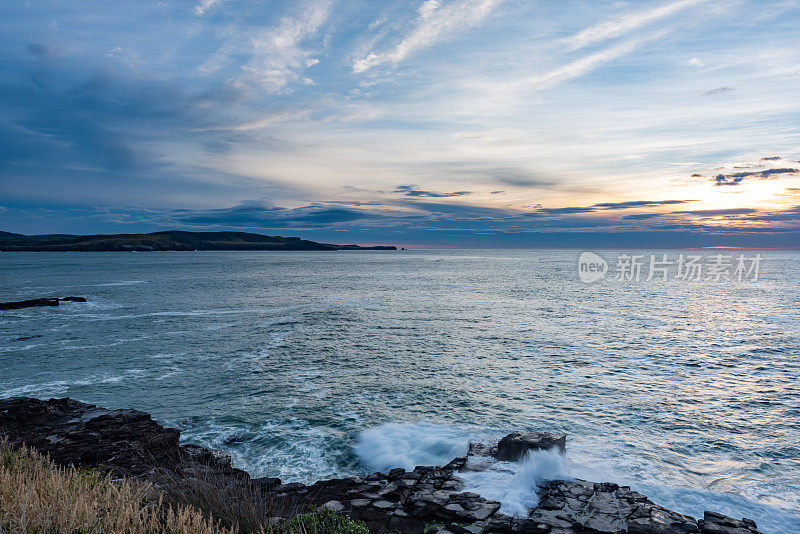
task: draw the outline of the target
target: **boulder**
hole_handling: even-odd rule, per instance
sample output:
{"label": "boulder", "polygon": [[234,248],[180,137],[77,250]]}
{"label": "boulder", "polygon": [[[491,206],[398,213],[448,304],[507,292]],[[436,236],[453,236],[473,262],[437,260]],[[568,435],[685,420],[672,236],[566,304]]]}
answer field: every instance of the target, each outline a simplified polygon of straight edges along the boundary
{"label": "boulder", "polygon": [[736,520],[718,513],[706,511],[703,519],[698,521],[701,534],[761,534],[755,522],[744,517],[740,520]]}
{"label": "boulder", "polygon": [[498,444],[495,456],[498,460],[516,461],[523,457],[529,450],[547,450],[557,448],[563,455],[566,450],[566,435],[561,433],[541,432],[524,433],[516,432],[503,437]]}

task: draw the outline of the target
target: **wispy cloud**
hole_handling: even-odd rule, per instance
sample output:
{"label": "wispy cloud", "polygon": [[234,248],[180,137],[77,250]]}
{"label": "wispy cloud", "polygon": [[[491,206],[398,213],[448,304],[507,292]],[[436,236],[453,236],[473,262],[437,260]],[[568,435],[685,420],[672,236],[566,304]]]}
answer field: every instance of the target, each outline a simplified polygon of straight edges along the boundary
{"label": "wispy cloud", "polygon": [[705,95],[710,96],[728,93],[731,93],[735,91],[735,88],[731,87],[721,87],[710,90],[704,93]]}
{"label": "wispy cloud", "polygon": [[440,192],[433,191],[421,190],[413,185],[397,185],[394,192],[402,194],[406,196],[416,197],[442,198],[463,196],[471,194],[471,191]]}
{"label": "wispy cloud", "polygon": [[585,29],[566,40],[567,49],[571,51],[577,50],[601,41],[620,36],[657,21],[670,16],[684,9],[710,1],[708,0],[678,0],[652,9],[631,13],[616,19],[596,24]]}
{"label": "wispy cloud", "polygon": [[196,15],[201,16],[203,15],[210,9],[215,5],[218,4],[219,0],[200,0],[200,2],[196,5],[194,10]]}
{"label": "wispy cloud", "polygon": [[285,111],[269,113],[255,119],[251,119],[236,123],[210,126],[196,128],[193,130],[199,132],[210,131],[235,131],[242,132],[262,129],[275,124],[302,118],[307,117],[311,112],[310,108],[293,111]]}
{"label": "wispy cloud", "polygon": [[450,35],[473,27],[480,24],[503,0],[461,0],[442,6],[438,0],[425,0],[418,9],[418,15],[414,29],[409,33],[392,49],[384,52],[370,52],[364,57],[356,59],[353,63],[352,68],[354,72],[360,73],[385,63],[399,63],[411,55],[432,45]]}
{"label": "wispy cloud", "polygon": [[536,90],[548,88],[581,76],[596,69],[605,64],[630,53],[634,51],[647,42],[659,39],[665,35],[667,31],[660,31],[641,38],[631,39],[577,59],[544,73],[525,78],[514,83],[511,87],[518,90]]}
{"label": "wispy cloud", "polygon": [[[625,210],[649,207],[656,207],[685,204],[692,202],[696,202],[696,200],[660,200],[656,201],[648,200],[636,200],[632,201],[597,203],[590,206],[574,206],[555,208],[539,208],[534,214],[542,213],[550,215],[593,213],[600,211],[612,211]],[[646,214],[647,218],[655,216],[657,214]],[[630,216],[627,218],[644,218],[639,216]]]}
{"label": "wispy cloud", "polygon": [[315,35],[327,19],[330,12],[330,0],[318,0],[300,9],[301,15],[293,17],[284,17],[277,26],[254,36],[251,40],[253,52],[250,61],[241,67],[242,73],[236,81],[237,84],[249,87],[254,87],[272,93],[282,92],[292,83],[313,83],[310,79],[303,76],[303,70],[318,63],[312,52],[301,46],[304,41]]}
{"label": "wispy cloud", "polygon": [[[10,5],[6,24],[19,28],[0,49],[0,100],[15,103],[0,110],[0,199],[9,210],[0,215],[0,228],[23,231],[108,231],[104,224],[79,221],[70,210],[89,205],[114,206],[116,202],[170,213],[147,224],[168,227],[184,225],[294,229],[303,236],[348,235],[350,240],[373,238],[377,227],[414,236],[420,227],[437,239],[460,232],[469,244],[486,232],[560,231],[559,246],[572,231],[660,231],[721,232],[733,219],[742,229],[770,210],[761,228],[798,228],[798,213],[800,173],[776,172],[800,167],[798,17],[796,0],[762,5],[757,0],[582,2],[579,9],[563,0],[425,0],[377,2],[334,2],[330,0],[278,0],[266,2],[194,0],[181,4],[159,2],[103,7],[103,26],[58,2],[33,11]],[[27,205],[59,212],[46,225],[19,211]],[[758,213],[707,215],[671,212],[677,210],[757,209]],[[123,205],[113,224],[132,224]],[[248,205],[245,199],[266,199],[275,204]],[[739,179],[738,186],[716,186],[719,174],[725,183]],[[504,237],[487,244],[497,246],[509,243]]]}

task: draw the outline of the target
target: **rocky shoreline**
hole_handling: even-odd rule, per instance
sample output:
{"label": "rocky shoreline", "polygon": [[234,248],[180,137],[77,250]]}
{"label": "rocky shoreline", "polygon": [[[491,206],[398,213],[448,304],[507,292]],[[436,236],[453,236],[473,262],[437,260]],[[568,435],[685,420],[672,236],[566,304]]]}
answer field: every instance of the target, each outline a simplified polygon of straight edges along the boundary
{"label": "rocky shoreline", "polygon": [[222,484],[245,485],[264,499],[294,507],[320,506],[365,522],[372,532],[429,533],[509,533],[532,534],[606,533],[657,534],[759,534],[756,524],[748,519],[737,520],[709,511],[699,520],[661,507],[628,487],[606,482],[598,483],[575,479],[549,481],[538,489],[538,504],[523,517],[511,517],[500,512],[501,504],[465,490],[464,472],[484,469],[494,461],[518,461],[531,451],[555,449],[562,453],[566,451],[566,435],[553,433],[512,433],[495,445],[471,443],[467,457],[455,458],[445,466],[421,466],[409,471],[394,469],[386,473],[320,481],[313,484],[283,483],[277,478],[251,478],[247,472],[231,467],[230,457],[221,452],[194,445],[181,445],[179,430],[162,427],[146,413],[134,410],[109,410],[66,398],[45,400],[17,397],[0,400],[0,435],[15,445],[25,444],[47,454],[58,464],[98,468],[115,476],[149,480],[156,484],[165,472],[180,480],[211,478]]}

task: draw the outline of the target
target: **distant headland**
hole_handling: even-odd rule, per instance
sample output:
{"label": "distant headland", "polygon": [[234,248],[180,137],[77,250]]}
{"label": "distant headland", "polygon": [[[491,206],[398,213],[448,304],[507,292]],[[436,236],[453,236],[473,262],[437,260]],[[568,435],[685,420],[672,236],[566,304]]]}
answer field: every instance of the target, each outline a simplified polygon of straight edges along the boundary
{"label": "distant headland", "polygon": [[0,252],[10,252],[33,251],[41,252],[68,251],[177,251],[215,250],[288,251],[380,250],[397,250],[396,246],[361,246],[353,244],[347,245],[321,243],[294,237],[268,236],[254,233],[221,231],[215,232],[164,231],[140,234],[86,235],[57,234],[35,235],[26,235],[0,231]]}

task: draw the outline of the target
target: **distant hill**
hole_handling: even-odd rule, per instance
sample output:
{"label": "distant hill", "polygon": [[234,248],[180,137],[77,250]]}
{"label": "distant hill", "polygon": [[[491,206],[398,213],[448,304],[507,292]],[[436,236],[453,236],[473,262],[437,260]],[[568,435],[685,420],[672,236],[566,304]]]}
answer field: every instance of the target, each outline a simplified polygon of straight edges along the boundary
{"label": "distant hill", "polygon": [[365,247],[354,245],[325,244],[294,237],[267,236],[259,234],[240,232],[207,232],[165,231],[142,234],[89,235],[79,235],[54,234],[29,236],[0,231],[0,252],[17,251],[169,251],[224,250],[328,251],[337,250],[396,250],[395,246],[377,246]]}

